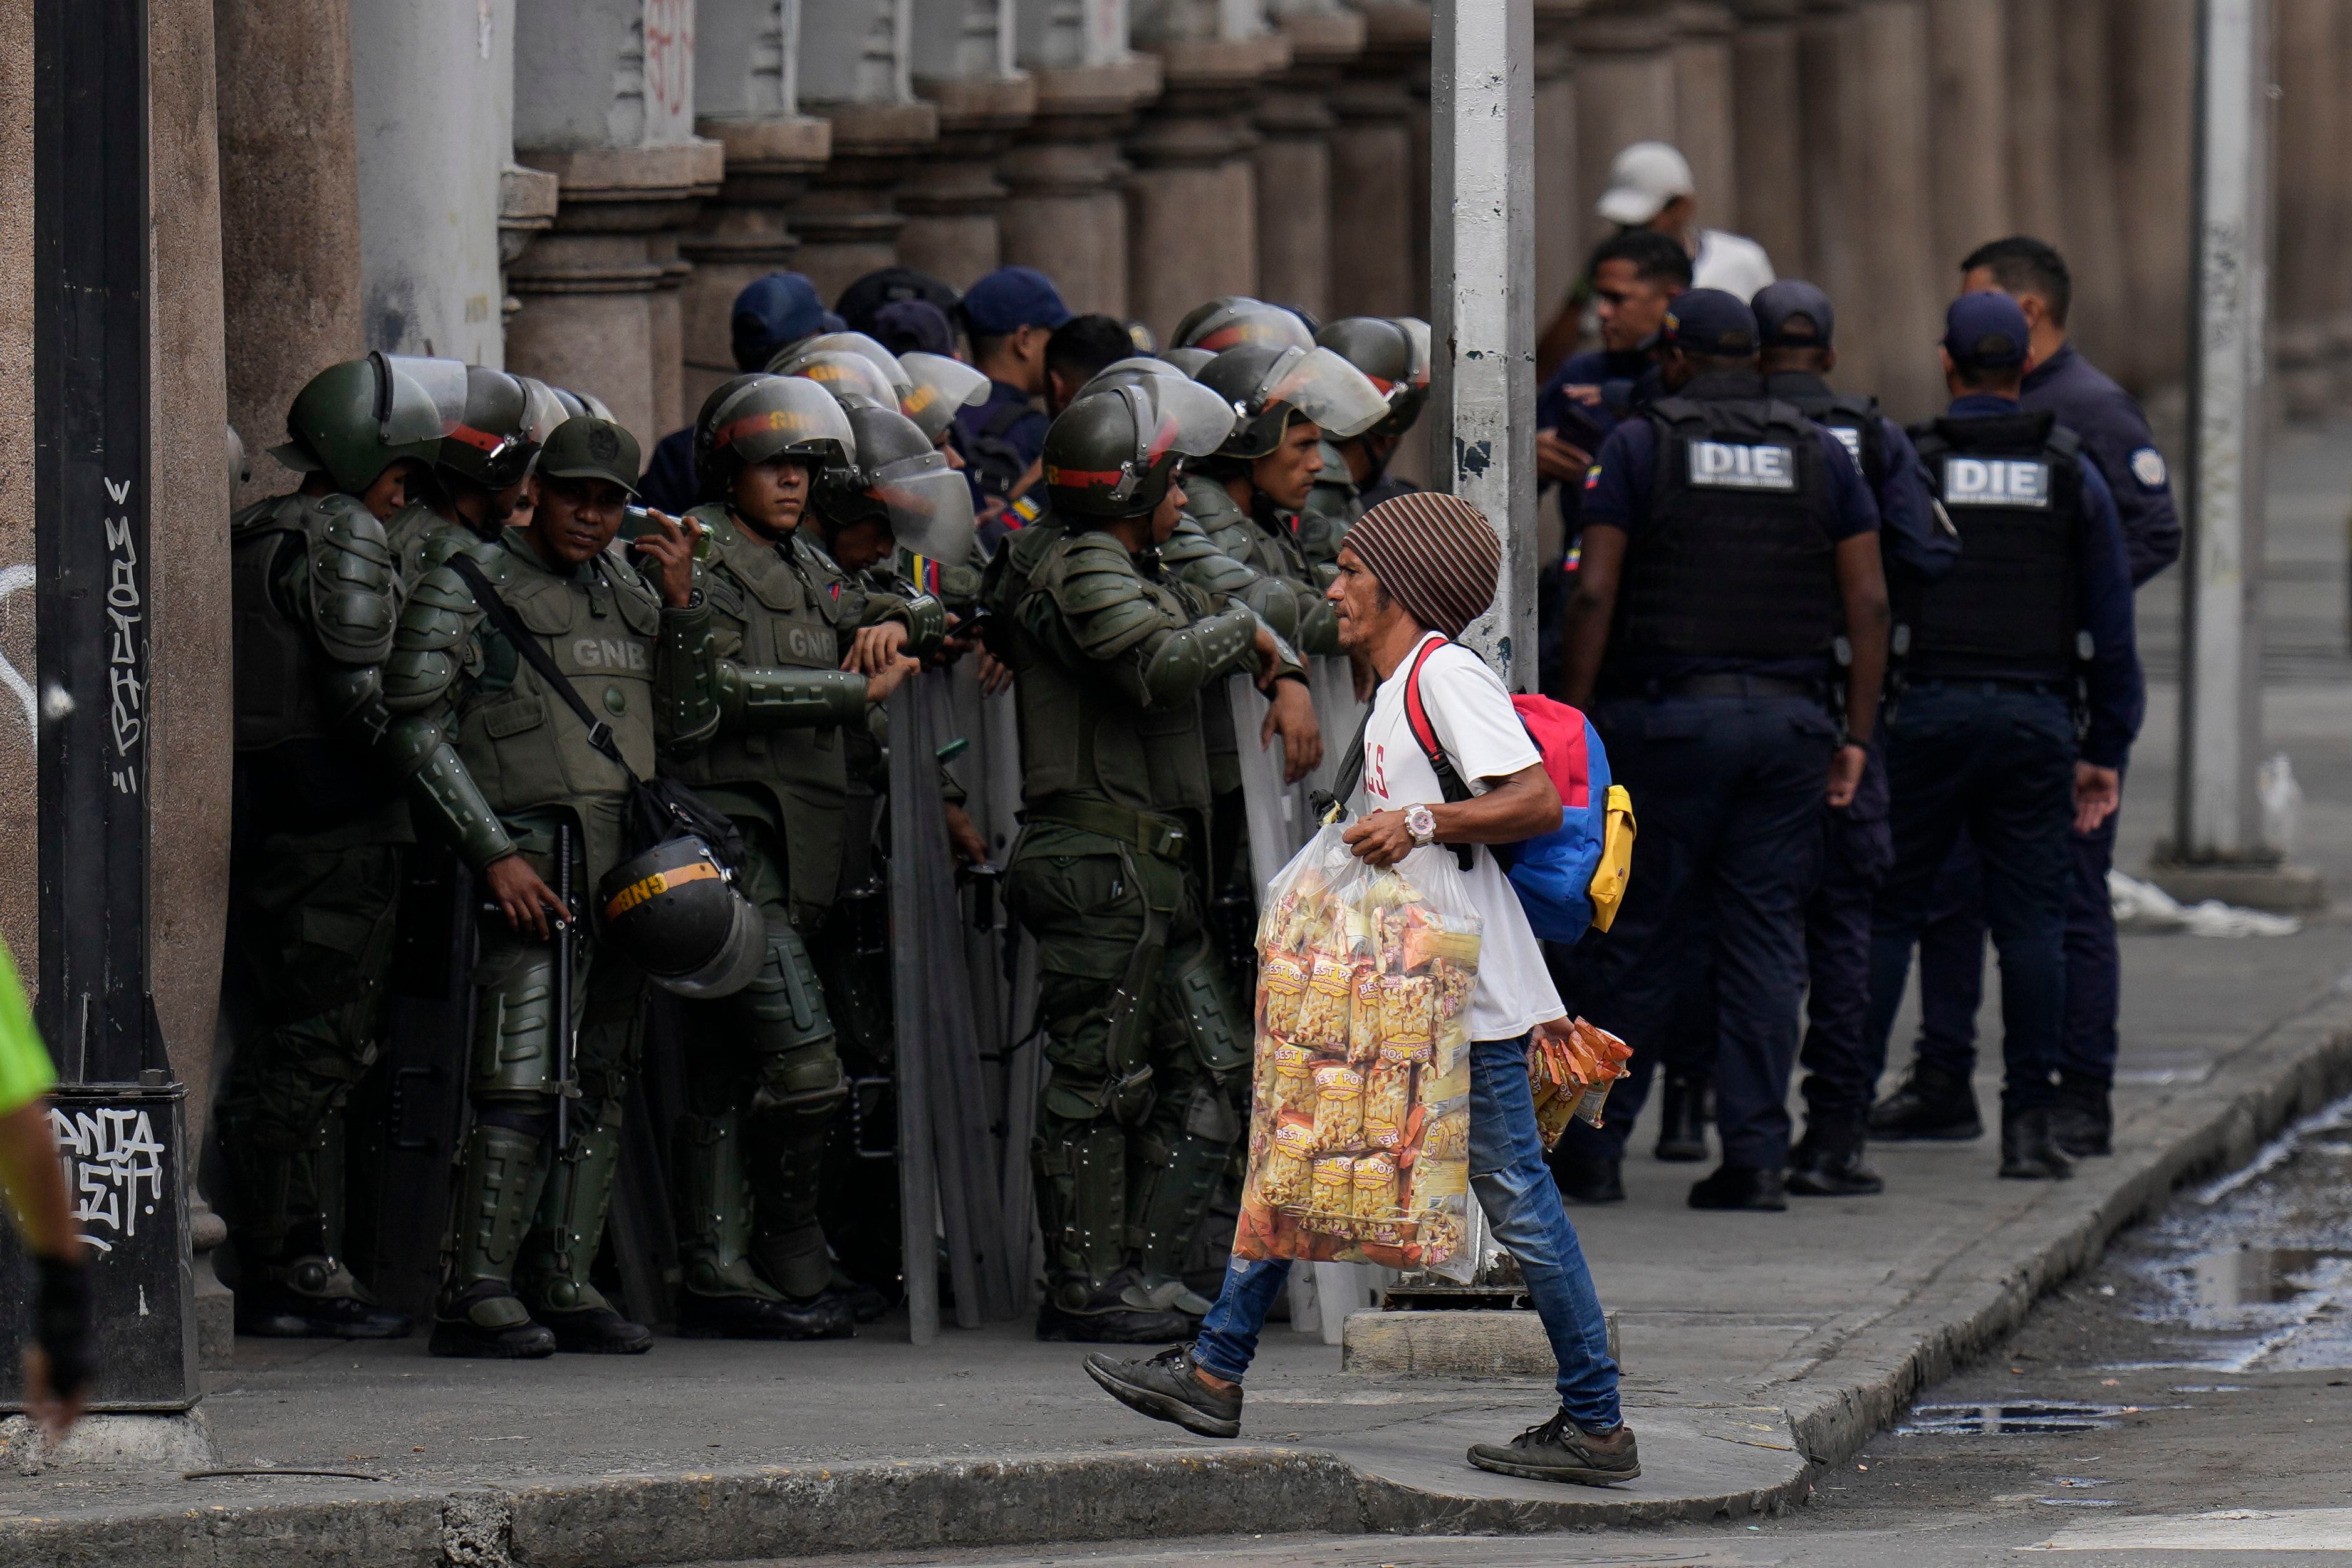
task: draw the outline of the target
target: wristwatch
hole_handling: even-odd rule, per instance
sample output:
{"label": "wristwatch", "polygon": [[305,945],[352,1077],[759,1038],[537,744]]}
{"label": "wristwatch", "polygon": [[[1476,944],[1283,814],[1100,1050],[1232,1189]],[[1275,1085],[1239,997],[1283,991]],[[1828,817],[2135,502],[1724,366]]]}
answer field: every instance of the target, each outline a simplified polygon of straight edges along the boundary
{"label": "wristwatch", "polygon": [[1412,841],[1418,847],[1424,847],[1433,842],[1436,828],[1433,813],[1427,804],[1413,804],[1405,810],[1405,821]]}

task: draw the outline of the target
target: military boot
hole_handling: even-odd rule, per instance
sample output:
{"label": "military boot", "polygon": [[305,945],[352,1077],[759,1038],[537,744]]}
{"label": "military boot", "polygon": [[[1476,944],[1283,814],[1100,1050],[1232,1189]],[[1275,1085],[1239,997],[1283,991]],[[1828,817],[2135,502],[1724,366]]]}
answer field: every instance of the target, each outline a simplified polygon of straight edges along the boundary
{"label": "military boot", "polygon": [[856,1320],[848,1293],[835,1284],[834,1264],[817,1211],[825,1140],[839,1098],[821,1096],[756,1109],[761,1134],[753,1152],[750,1184],[752,1228],[748,1254],[756,1270],[809,1328],[798,1337],[846,1338],[855,1336]]}
{"label": "military boot", "polygon": [[551,1332],[535,1321],[512,1289],[513,1270],[544,1179],[542,1144],[537,1134],[477,1121],[465,1148],[445,1257],[445,1279],[429,1347],[436,1355],[532,1359],[551,1354],[557,1346]]}
{"label": "military boot", "polygon": [[414,1331],[410,1316],[380,1304],[340,1260],[318,1250],[269,1265],[257,1275],[249,1270],[236,1294],[236,1327],[237,1333],[267,1337],[367,1339],[404,1338]]}
{"label": "military boot", "polygon": [[1969,1141],[1982,1136],[1983,1126],[1972,1083],[1967,1078],[1923,1061],[1916,1061],[1895,1092],[1875,1103],[1869,1116],[1869,1138],[1877,1141]]}
{"label": "military boot", "polygon": [[2075,1158],[2106,1156],[2112,1153],[2113,1114],[2110,1088],[2105,1082],[2082,1074],[2062,1071],[2058,1079],[2059,1103],[2052,1113],[2053,1137],[2063,1153]]}
{"label": "military boot", "polygon": [[1661,1126],[1654,1152],[1657,1160],[1692,1164],[1707,1158],[1705,1106],[1707,1081],[1696,1075],[1668,1074],[1664,1077],[1661,1094]]}
{"label": "military boot", "polygon": [[1864,1163],[1865,1134],[1860,1116],[1847,1120],[1814,1119],[1799,1143],[1791,1149],[1785,1186],[1788,1193],[1800,1196],[1867,1196],[1884,1191],[1884,1180]]}
{"label": "military boot", "polygon": [[1041,1341],[1105,1343],[1168,1344],[1189,1342],[1198,1330],[1198,1320],[1176,1310],[1139,1304],[1154,1299],[1133,1269],[1121,1269],[1106,1280],[1097,1281],[1072,1273],[1049,1281],[1045,1300],[1040,1304],[1036,1333]]}
{"label": "military boot", "polygon": [[593,1126],[574,1133],[572,1146],[556,1158],[518,1268],[518,1291],[533,1314],[553,1333],[557,1350],[581,1354],[634,1354],[651,1348],[651,1331],[622,1316],[590,1281],[590,1271],[601,1245],[620,1149],[617,1126]]}
{"label": "military boot", "polygon": [[1150,1128],[1137,1142],[1147,1170],[1130,1193],[1130,1233],[1136,1238],[1139,1288],[1129,1293],[1129,1305],[1150,1311],[1177,1310],[1195,1319],[1204,1317],[1213,1304],[1186,1285],[1181,1275],[1194,1239],[1241,1127],[1223,1092],[1205,1082],[1196,1089],[1172,1147]]}
{"label": "military boot", "polygon": [[840,1321],[846,1310],[830,1302],[794,1303],[762,1279],[751,1262],[751,1198],[739,1115],[732,1112],[718,1116],[681,1116],[674,1138],[676,1166],[675,1186],[681,1275],[677,1327],[680,1337],[793,1340],[846,1336],[852,1330]]}
{"label": "military boot", "polygon": [[2050,1107],[2004,1108],[2002,1115],[2000,1178],[2026,1180],[2055,1180],[2072,1177],[2072,1165],[2054,1137],[2054,1111]]}

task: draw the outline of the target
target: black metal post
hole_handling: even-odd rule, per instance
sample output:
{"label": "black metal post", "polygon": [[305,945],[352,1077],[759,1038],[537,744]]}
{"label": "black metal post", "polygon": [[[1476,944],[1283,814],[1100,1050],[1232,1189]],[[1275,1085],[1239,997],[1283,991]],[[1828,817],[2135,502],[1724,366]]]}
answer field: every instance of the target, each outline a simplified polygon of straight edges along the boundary
{"label": "black metal post", "polygon": [[128,1083],[165,1064],[148,996],[148,864],[152,726],[147,696],[151,674],[148,85],[145,0],[36,0],[35,390],[38,727],[39,1020],[68,1082]]}

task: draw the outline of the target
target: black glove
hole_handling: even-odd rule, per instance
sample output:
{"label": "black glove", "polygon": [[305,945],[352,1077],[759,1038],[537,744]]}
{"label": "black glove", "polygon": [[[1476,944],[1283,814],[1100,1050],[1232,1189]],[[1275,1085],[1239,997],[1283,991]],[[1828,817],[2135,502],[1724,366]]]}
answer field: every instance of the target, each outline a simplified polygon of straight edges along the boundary
{"label": "black glove", "polygon": [[47,1358],[51,1391],[61,1401],[69,1400],[85,1389],[96,1372],[96,1357],[91,1319],[89,1270],[85,1262],[71,1262],[47,1256],[35,1257],[39,1275],[39,1292],[35,1312],[34,1338]]}

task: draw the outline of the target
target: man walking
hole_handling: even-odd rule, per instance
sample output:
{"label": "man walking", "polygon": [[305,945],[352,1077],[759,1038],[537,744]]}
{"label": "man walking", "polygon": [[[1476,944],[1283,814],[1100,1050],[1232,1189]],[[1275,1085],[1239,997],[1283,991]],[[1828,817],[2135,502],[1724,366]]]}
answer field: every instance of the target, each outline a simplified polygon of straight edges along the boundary
{"label": "man walking", "polygon": [[[1497,1239],[1517,1258],[1558,1362],[1559,1412],[1507,1444],[1476,1444],[1468,1459],[1482,1469],[1539,1479],[1607,1485],[1640,1475],[1637,1441],[1621,1419],[1617,1373],[1591,1275],[1545,1164],[1528,1090],[1526,1053],[1529,1033],[1565,1030],[1568,1023],[1526,916],[1487,844],[1510,843],[1558,826],[1561,803],[1499,680],[1476,656],[1449,641],[1490,604],[1500,564],[1499,542],[1483,514],[1447,495],[1412,494],[1381,502],[1349,532],[1329,591],[1346,651],[1368,659],[1381,681],[1361,743],[1365,812],[1344,835],[1359,858],[1383,867],[1432,842],[1476,845],[1468,890],[1485,922],[1481,965],[1471,1006],[1471,1181]],[[1237,1436],[1244,1380],[1270,1306],[1287,1281],[1288,1260],[1235,1260],[1196,1341],[1145,1361],[1122,1362],[1097,1352],[1085,1363],[1090,1377],[1132,1409],[1211,1437]],[[1402,675],[1432,640],[1441,644],[1421,664],[1420,689],[1442,748],[1474,794],[1450,803],[1407,722]]]}

